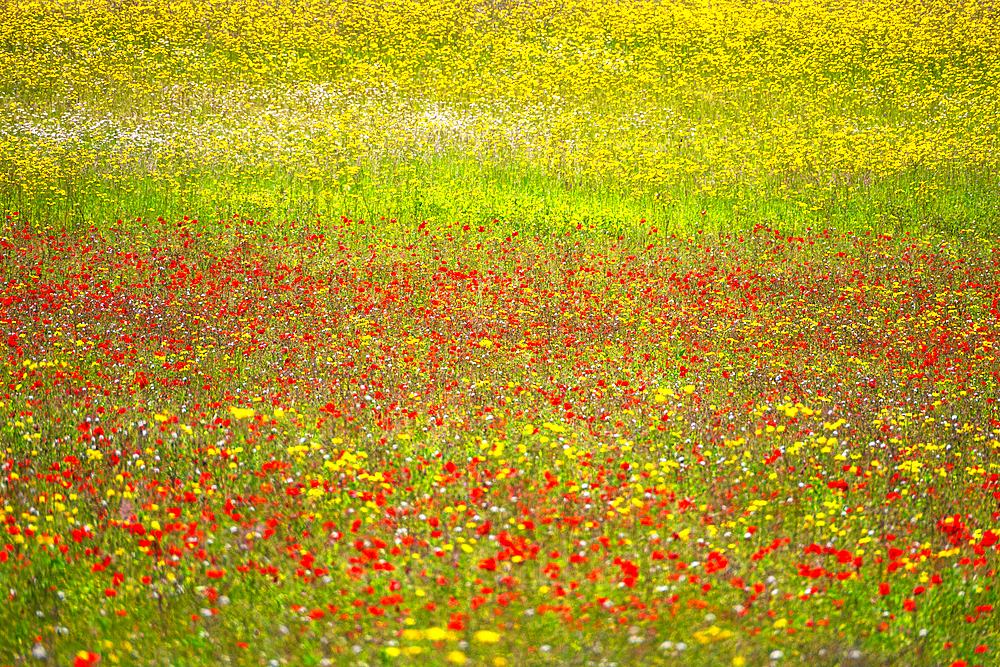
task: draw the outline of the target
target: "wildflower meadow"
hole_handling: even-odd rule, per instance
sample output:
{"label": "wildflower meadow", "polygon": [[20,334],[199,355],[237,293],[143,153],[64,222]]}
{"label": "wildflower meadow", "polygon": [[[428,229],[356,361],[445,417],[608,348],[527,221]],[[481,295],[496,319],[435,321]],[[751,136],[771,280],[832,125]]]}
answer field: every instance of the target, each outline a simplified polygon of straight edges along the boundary
{"label": "wildflower meadow", "polygon": [[1000,540],[1000,11],[989,0],[522,0],[64,0],[0,4],[0,592],[0,666],[210,665],[479,666],[798,665],[985,667],[1000,664],[997,576]]}

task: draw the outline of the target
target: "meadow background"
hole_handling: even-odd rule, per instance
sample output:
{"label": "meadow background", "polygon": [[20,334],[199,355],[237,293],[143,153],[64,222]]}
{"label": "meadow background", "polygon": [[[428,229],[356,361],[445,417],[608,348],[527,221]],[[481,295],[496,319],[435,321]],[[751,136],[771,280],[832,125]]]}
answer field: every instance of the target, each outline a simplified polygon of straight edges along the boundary
{"label": "meadow background", "polygon": [[0,578],[7,593],[0,664],[588,665],[668,664],[987,665],[998,661],[995,576],[1000,513],[997,388],[1000,12],[992,2],[114,2],[9,2],[0,7],[0,332],[3,336]]}

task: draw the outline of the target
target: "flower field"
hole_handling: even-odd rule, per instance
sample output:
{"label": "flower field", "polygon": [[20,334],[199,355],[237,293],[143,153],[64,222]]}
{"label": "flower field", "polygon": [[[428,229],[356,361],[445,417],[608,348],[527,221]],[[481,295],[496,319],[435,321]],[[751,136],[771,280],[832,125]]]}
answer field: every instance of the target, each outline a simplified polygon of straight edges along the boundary
{"label": "flower field", "polygon": [[998,96],[1000,19],[991,3],[549,2],[73,2],[0,6],[0,523],[0,578],[9,601],[0,614],[0,665],[585,665],[997,665],[1000,659],[997,581],[1000,511]]}

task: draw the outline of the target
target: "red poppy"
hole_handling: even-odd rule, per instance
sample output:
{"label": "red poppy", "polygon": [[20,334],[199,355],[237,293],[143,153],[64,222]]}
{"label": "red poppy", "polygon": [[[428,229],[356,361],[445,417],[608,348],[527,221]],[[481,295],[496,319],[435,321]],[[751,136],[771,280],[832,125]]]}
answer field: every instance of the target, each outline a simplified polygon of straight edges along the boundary
{"label": "red poppy", "polygon": [[76,654],[73,667],[91,667],[102,660],[98,654],[88,651],[81,650]]}

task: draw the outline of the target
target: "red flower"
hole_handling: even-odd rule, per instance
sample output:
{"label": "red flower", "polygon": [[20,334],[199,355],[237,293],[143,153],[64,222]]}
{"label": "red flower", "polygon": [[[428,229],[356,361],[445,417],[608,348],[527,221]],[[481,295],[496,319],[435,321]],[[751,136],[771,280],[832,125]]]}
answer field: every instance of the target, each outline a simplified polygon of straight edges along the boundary
{"label": "red flower", "polygon": [[974,649],[974,652],[978,654],[987,652],[989,648],[985,645],[981,644]]}
{"label": "red flower", "polygon": [[105,596],[110,598],[112,597],[116,597],[117,593],[116,589],[110,588],[106,588],[104,592]]}
{"label": "red flower", "polygon": [[881,583],[878,590],[879,594],[883,596],[887,595],[890,591],[890,587],[888,583]]}
{"label": "red flower", "polygon": [[209,570],[205,573],[209,578],[218,579],[223,577],[226,571],[223,570]]}
{"label": "red flower", "polygon": [[913,612],[916,608],[916,602],[912,599],[906,599],[903,604],[904,610],[908,612]]}
{"label": "red flower", "polygon": [[73,667],[91,667],[100,661],[100,656],[92,652],[80,650],[76,655],[73,665]]}

